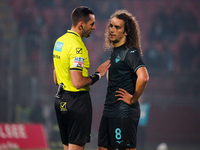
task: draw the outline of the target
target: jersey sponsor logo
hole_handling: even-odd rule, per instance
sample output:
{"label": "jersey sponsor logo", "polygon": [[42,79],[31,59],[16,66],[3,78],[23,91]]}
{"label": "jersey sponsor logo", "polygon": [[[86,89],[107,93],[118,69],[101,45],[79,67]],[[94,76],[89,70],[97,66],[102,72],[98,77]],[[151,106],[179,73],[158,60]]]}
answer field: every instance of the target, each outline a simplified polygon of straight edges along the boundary
{"label": "jersey sponsor logo", "polygon": [[60,56],[58,55],[53,55],[53,58],[60,59]]}
{"label": "jersey sponsor logo", "polygon": [[82,48],[76,48],[76,53],[78,54],[82,54]]}
{"label": "jersey sponsor logo", "polygon": [[133,53],[137,50],[132,50],[134,51],[130,51],[130,53]]}
{"label": "jersey sponsor logo", "polygon": [[64,43],[60,42],[57,41],[55,45],[54,50],[57,51],[61,52],[62,48]]}
{"label": "jersey sponsor logo", "polygon": [[79,67],[83,68],[84,60],[84,58],[80,57],[76,57],[75,56],[74,61],[73,67]]}

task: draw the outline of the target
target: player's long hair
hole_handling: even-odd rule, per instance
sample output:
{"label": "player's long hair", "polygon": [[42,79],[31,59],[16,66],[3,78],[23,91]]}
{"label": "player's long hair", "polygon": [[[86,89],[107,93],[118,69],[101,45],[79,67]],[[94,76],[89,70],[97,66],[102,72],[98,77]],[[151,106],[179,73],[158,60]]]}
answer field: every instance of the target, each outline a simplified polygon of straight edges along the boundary
{"label": "player's long hair", "polygon": [[142,55],[142,51],[140,43],[140,30],[138,22],[137,22],[135,17],[131,16],[133,15],[128,12],[129,11],[123,10],[118,10],[113,14],[111,16],[109,22],[107,25],[105,33],[105,49],[107,50],[111,48],[113,46],[109,38],[110,27],[110,23],[111,19],[115,17],[119,19],[124,21],[125,22],[125,26],[124,29],[126,33],[127,33],[125,46],[128,48],[132,46],[137,48]]}

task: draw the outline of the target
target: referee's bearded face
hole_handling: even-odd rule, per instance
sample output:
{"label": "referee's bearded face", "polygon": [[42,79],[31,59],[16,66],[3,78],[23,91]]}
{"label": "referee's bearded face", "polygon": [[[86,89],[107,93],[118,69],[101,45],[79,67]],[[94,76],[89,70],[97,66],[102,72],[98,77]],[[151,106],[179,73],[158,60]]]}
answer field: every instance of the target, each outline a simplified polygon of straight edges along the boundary
{"label": "referee's bearded face", "polygon": [[111,42],[115,45],[115,44],[119,45],[124,44],[125,40],[126,42],[126,37],[127,33],[124,31],[124,27],[125,23],[124,21],[115,17],[110,20],[109,31],[109,38]]}
{"label": "referee's bearded face", "polygon": [[95,16],[92,14],[88,15],[90,16],[90,20],[85,24],[83,26],[83,37],[84,37],[88,38],[90,35],[93,29],[94,30],[96,28],[95,25]]}

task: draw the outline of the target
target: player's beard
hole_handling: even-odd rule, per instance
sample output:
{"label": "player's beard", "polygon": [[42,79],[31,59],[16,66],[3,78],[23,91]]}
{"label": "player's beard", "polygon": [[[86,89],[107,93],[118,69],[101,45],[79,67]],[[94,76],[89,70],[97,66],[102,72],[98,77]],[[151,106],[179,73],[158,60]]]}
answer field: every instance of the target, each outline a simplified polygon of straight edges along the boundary
{"label": "player's beard", "polygon": [[124,36],[119,36],[121,37],[113,36],[116,38],[111,37],[109,38],[111,43],[114,45],[114,44],[118,43],[122,40]]}
{"label": "player's beard", "polygon": [[116,40],[112,41],[113,44],[115,44],[119,42],[119,40]]}
{"label": "player's beard", "polygon": [[113,44],[115,44],[119,42],[119,40],[115,39],[116,40],[111,40],[110,38],[110,42]]}

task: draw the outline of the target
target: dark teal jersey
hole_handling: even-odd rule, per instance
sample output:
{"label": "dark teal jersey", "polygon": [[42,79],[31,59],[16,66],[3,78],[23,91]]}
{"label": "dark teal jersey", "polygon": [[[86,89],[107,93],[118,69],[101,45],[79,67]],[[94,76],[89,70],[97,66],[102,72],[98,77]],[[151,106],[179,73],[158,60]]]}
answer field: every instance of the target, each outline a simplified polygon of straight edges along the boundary
{"label": "dark teal jersey", "polygon": [[142,60],[141,56],[139,52],[136,48],[132,47],[126,49],[124,45],[121,46],[113,49],[110,59],[111,61],[111,66],[109,69],[109,79],[106,98],[104,111],[104,115],[110,117],[125,117],[131,115],[138,117],[140,116],[140,111],[139,104],[137,101],[134,105],[129,105],[122,101],[117,101],[118,97],[115,96],[118,89],[121,88],[133,95],[134,94],[137,77],[136,73],[137,69],[145,65]]}

